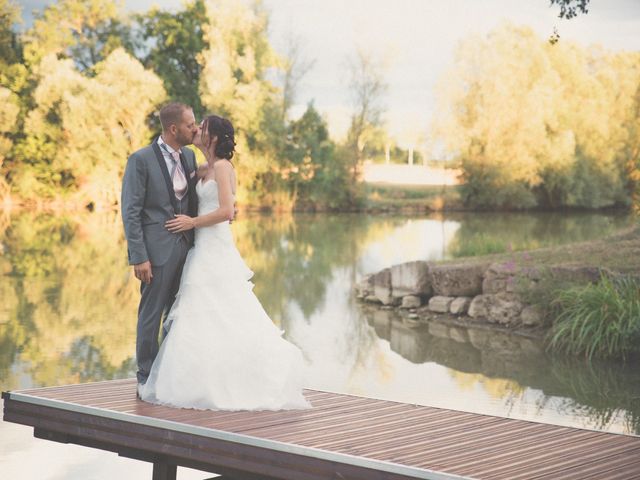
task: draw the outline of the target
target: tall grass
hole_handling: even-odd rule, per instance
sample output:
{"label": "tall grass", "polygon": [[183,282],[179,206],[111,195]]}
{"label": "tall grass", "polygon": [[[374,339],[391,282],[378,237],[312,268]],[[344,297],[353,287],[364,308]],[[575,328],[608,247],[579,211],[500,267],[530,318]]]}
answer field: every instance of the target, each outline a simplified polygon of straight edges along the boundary
{"label": "tall grass", "polygon": [[640,353],[640,280],[628,277],[613,279],[603,276],[597,284],[573,287],[558,292],[553,301],[559,312],[549,333],[549,348],[577,355],[583,355],[590,359],[594,357],[607,358],[625,357],[635,351]]}

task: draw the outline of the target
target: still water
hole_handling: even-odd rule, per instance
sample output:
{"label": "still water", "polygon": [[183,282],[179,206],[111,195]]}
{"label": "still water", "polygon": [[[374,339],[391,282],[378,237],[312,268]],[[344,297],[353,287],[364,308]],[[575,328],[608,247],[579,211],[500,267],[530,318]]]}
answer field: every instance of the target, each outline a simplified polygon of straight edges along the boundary
{"label": "still water", "polygon": [[[615,214],[477,214],[467,213],[413,217],[350,215],[251,216],[240,218],[232,224],[238,247],[254,273],[255,291],[274,321],[286,331],[287,338],[302,348],[308,365],[308,387],[489,414],[629,434],[640,434],[640,370],[637,365],[598,363],[587,365],[577,359],[551,358],[537,342],[510,335],[448,328],[434,324],[416,327],[389,313],[364,308],[354,300],[352,285],[365,274],[401,262],[420,259],[437,260],[471,254],[526,249],[599,238],[631,224],[630,216]],[[0,221],[0,388],[6,390],[130,377],[134,375],[135,318],[139,287],[127,265],[120,218],[107,214],[59,217],[24,213]],[[0,422],[0,469],[3,478],[35,479],[134,478],[150,477],[150,466],[99,451],[33,439],[30,428]],[[179,479],[209,478],[202,472],[180,469]]]}

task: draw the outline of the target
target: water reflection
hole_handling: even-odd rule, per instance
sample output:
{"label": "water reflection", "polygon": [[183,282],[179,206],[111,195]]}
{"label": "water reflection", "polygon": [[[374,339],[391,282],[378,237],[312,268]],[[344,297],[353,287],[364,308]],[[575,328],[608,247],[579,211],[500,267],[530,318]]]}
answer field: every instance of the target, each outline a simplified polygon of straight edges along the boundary
{"label": "water reflection", "polygon": [[[416,218],[357,215],[244,217],[232,224],[239,249],[255,273],[255,291],[276,323],[285,329],[289,338],[302,347],[309,366],[309,385],[313,387],[468,410],[623,431],[638,431],[638,379],[636,375],[619,365],[596,365],[588,368],[582,363],[548,358],[534,342],[477,331],[446,329],[436,325],[416,329],[398,320],[390,320],[386,312],[365,312],[353,301],[352,285],[361,275],[399,262],[420,259],[438,260],[507,240],[513,248],[541,246],[600,237],[631,222],[627,216],[586,214],[566,216],[543,215],[459,214]],[[135,315],[138,301],[138,285],[126,263],[125,247],[120,220],[117,215],[57,216],[25,213],[0,223],[0,386],[3,390],[127,377],[134,374]]]}
{"label": "water reflection", "polygon": [[570,214],[552,212],[531,214],[527,213],[481,213],[448,216],[449,220],[456,222],[459,228],[447,246],[447,257],[458,257],[479,254],[503,252],[513,250],[533,249],[598,238],[629,224],[630,218],[625,214],[600,215],[587,212],[577,212]]}
{"label": "water reflection", "polygon": [[[523,418],[539,417],[542,421],[629,433],[640,434],[640,372],[637,364],[621,365],[617,363],[597,361],[587,365],[579,359],[549,356],[539,340],[480,328],[465,328],[432,322],[425,325],[412,323],[393,312],[364,307],[363,315],[378,337],[388,342],[391,350],[416,365],[433,364],[447,368],[461,393],[473,396],[476,388],[483,390],[489,398],[486,405],[467,404],[472,410],[486,413],[493,408],[502,406],[508,415]],[[516,408],[529,411],[525,415],[512,412]],[[525,403],[531,404],[528,410]]]}

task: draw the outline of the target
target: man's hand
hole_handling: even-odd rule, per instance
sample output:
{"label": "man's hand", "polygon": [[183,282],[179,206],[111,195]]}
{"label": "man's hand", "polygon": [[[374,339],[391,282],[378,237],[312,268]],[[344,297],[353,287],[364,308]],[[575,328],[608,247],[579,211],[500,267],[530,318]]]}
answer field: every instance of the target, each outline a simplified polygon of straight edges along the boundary
{"label": "man's hand", "polygon": [[152,267],[150,261],[147,261],[139,264],[134,265],[134,273],[136,278],[147,284],[150,284],[153,277],[152,272]]}

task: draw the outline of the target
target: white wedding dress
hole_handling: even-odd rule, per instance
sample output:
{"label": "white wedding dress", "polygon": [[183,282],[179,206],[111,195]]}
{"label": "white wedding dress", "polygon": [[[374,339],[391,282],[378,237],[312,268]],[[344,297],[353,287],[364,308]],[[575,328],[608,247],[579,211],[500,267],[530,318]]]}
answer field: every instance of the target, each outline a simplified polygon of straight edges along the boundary
{"label": "white wedding dress", "polygon": [[[170,330],[160,348],[147,381],[139,390],[141,398],[147,402],[185,408],[224,410],[274,410],[310,408],[302,393],[303,359],[300,349],[281,337],[282,333],[273,323],[252,291],[253,285],[249,280],[253,274],[241,257],[235,245],[229,223],[223,222],[215,225],[196,229],[194,246],[187,255],[177,296],[168,318]],[[199,201],[199,214],[211,212],[219,207],[217,184],[212,180],[198,182],[196,188]]]}

